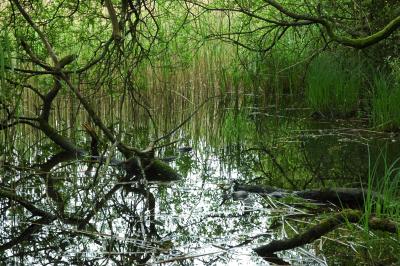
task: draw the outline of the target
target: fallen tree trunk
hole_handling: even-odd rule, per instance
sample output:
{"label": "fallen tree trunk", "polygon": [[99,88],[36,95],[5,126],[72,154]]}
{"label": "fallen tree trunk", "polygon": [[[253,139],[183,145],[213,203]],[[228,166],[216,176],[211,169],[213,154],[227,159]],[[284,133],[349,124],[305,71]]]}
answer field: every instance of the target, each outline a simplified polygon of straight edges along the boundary
{"label": "fallen tree trunk", "polygon": [[[246,191],[250,193],[256,193],[262,195],[268,195],[275,198],[283,198],[289,196],[296,196],[302,198],[326,203],[327,202],[332,203],[338,206],[343,207],[357,209],[363,208],[365,202],[365,198],[367,194],[367,190],[360,188],[325,188],[306,190],[298,191],[294,191],[288,190],[267,186],[249,185],[237,184],[233,187],[235,191]],[[371,195],[373,201],[381,197],[378,193],[372,192]]]}
{"label": "fallen tree trunk", "polygon": [[[266,258],[270,257],[276,252],[291,249],[310,243],[332,231],[339,226],[346,223],[358,223],[362,222],[363,214],[361,211],[355,210],[344,210],[341,212],[336,214],[331,217],[324,220],[318,224],[310,228],[306,231],[291,238],[279,240],[275,240],[266,245],[255,248],[254,251],[260,256]],[[375,217],[368,218],[368,227],[371,229],[385,231],[392,233],[398,233],[399,231],[398,225],[392,221]]]}
{"label": "fallen tree trunk", "polygon": [[[320,189],[314,189],[310,190],[298,191],[293,192],[293,194],[299,197],[306,199],[314,200],[320,202],[329,202],[334,204],[338,206],[350,208],[363,208],[365,201],[366,196],[368,191],[361,188],[322,188]],[[375,199],[380,196],[376,193],[374,191],[371,195],[372,198]]]}

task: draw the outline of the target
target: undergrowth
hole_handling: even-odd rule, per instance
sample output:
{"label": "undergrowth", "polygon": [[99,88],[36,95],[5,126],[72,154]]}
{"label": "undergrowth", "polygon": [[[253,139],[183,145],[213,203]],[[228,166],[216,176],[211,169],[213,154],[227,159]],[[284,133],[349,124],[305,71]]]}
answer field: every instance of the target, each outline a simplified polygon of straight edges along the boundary
{"label": "undergrowth", "polygon": [[356,111],[358,106],[359,94],[361,83],[361,65],[355,60],[347,60],[341,56],[329,53],[323,53],[318,56],[311,64],[307,74],[305,96],[306,94],[306,100],[311,108],[315,111],[331,116],[347,116],[352,112]]}

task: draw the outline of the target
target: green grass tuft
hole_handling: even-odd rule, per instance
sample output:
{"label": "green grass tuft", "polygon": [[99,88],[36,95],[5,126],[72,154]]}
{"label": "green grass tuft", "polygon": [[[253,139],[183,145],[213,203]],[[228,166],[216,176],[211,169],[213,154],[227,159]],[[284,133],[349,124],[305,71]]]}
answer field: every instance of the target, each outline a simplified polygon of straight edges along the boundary
{"label": "green grass tuft", "polygon": [[[368,187],[365,197],[365,204],[364,208],[365,214],[365,221],[368,221],[369,217],[372,215],[379,217],[388,218],[396,222],[400,221],[400,201],[399,197],[400,179],[400,158],[397,159],[390,163],[387,159],[385,150],[382,150],[375,163],[372,166],[371,160],[369,160]],[[369,223],[364,223],[367,228]]]}
{"label": "green grass tuft", "polygon": [[332,54],[325,53],[318,56],[311,64],[307,74],[306,85],[306,99],[311,108],[314,110],[330,116],[346,116],[350,113],[356,111],[358,104],[358,99],[361,83],[360,64],[351,60],[346,60],[342,57]]}
{"label": "green grass tuft", "polygon": [[374,127],[383,130],[396,131],[400,129],[400,82],[397,82],[395,77],[391,75],[383,74],[376,74],[373,81],[372,111],[372,120]]}

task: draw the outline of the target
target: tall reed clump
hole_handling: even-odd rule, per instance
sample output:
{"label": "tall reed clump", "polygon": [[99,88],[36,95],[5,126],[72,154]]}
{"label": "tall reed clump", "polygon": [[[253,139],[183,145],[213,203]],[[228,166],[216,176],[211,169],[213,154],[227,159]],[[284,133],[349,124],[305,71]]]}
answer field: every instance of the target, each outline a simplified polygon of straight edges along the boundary
{"label": "tall reed clump", "polygon": [[383,130],[396,131],[400,129],[400,64],[400,60],[398,60],[396,65],[391,66],[393,70],[390,75],[381,73],[375,74],[373,81],[373,94],[371,102],[372,104],[372,120],[374,127]]}
{"label": "tall reed clump", "polygon": [[309,48],[298,39],[292,40],[293,36],[290,35],[276,46],[274,50],[267,59],[267,62],[270,82],[269,86],[274,92],[279,94],[294,95],[302,93],[301,91],[304,86],[304,79],[303,81],[305,65],[310,52]]}
{"label": "tall reed clump", "polygon": [[306,89],[305,93],[307,102],[313,110],[329,116],[349,116],[358,108],[358,101],[361,84],[361,64],[356,60],[346,60],[343,56],[327,53],[323,53],[316,58],[310,65],[306,79]]}
{"label": "tall reed clump", "polygon": [[11,89],[7,86],[6,85],[5,78],[6,80],[7,74],[6,67],[12,67],[11,60],[11,56],[12,50],[11,45],[12,45],[7,32],[5,33],[1,33],[0,38],[0,92],[0,101],[2,101],[7,102],[11,100],[8,95]]}
{"label": "tall reed clump", "polygon": [[399,196],[400,180],[400,158],[398,158],[391,163],[389,163],[385,154],[385,151],[382,151],[373,166],[369,158],[368,187],[365,196],[365,203],[364,207],[365,215],[365,226],[369,227],[367,222],[372,214],[375,216],[380,217],[389,218],[397,222],[400,222],[400,200]]}

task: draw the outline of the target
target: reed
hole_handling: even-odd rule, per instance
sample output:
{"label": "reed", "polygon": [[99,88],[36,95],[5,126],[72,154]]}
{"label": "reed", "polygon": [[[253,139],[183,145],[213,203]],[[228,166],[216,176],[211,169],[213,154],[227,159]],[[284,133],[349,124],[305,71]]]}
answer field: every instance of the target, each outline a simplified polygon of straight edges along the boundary
{"label": "reed", "polygon": [[372,89],[373,93],[371,102],[372,108],[372,122],[374,127],[381,130],[396,131],[400,129],[400,104],[399,106],[400,98],[400,78],[397,77],[395,72],[388,74],[381,72],[374,75]]}
{"label": "reed", "polygon": [[355,61],[349,61],[338,55],[327,53],[319,55],[311,64],[306,79],[306,100],[311,108],[315,111],[331,116],[347,116],[358,108],[359,93],[361,84],[361,65]]}
{"label": "reed", "polygon": [[388,161],[386,154],[386,147],[380,153],[374,164],[371,161],[371,157],[370,155],[368,164],[369,166],[367,191],[365,195],[364,205],[365,221],[364,225],[368,228],[368,221],[372,214],[379,217],[391,218],[389,219],[399,222],[400,220],[400,202],[399,198],[400,178],[400,157],[391,162]]}

